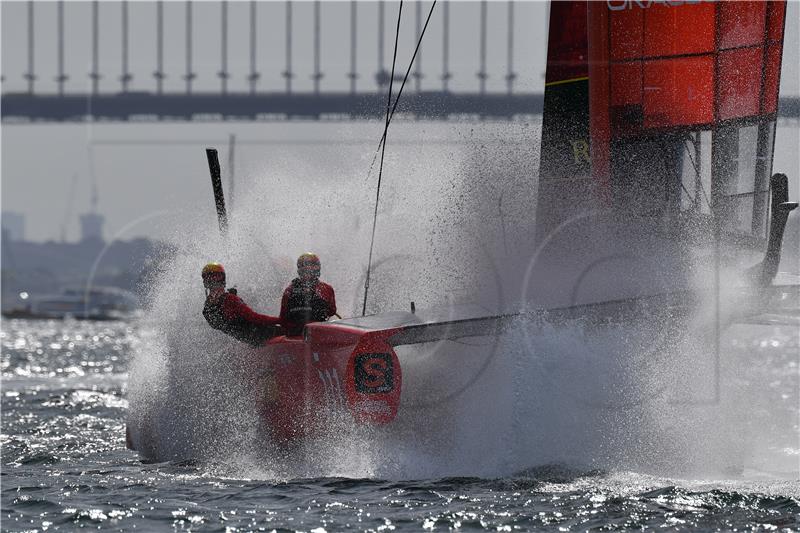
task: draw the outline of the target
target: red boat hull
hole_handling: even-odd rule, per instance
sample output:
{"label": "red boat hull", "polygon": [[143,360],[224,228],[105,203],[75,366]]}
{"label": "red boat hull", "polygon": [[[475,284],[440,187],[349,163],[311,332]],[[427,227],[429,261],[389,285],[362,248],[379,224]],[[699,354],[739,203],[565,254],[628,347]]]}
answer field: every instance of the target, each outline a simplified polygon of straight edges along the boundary
{"label": "red boat hull", "polygon": [[386,341],[396,330],[367,331],[357,328],[321,323],[308,325],[304,337],[276,337],[252,353],[251,367],[256,378],[254,384],[254,401],[260,415],[273,438],[281,442],[290,441],[316,433],[323,427],[329,425],[329,417],[349,416],[355,423],[370,424],[387,424],[396,417],[399,406],[402,381],[402,374],[396,353]]}

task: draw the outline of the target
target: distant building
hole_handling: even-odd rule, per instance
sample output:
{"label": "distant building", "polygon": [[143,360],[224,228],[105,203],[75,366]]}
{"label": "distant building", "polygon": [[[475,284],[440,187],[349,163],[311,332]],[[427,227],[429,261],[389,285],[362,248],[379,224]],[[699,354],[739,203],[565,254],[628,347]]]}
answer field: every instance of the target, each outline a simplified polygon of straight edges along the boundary
{"label": "distant building", "polygon": [[77,243],[45,242],[34,242],[10,240],[2,242],[2,282],[0,286],[0,309],[5,310],[23,306],[27,303],[20,300],[20,293],[25,292],[32,298],[62,293],[64,289],[92,286],[116,287],[129,291],[136,291],[150,283],[154,278],[175,255],[178,251],[168,244],[141,238],[128,241],[117,240],[105,246],[101,241],[90,240]]}
{"label": "distant building", "polygon": [[103,241],[102,228],[104,221],[104,217],[96,213],[88,213],[80,216],[81,234],[81,241],[85,241],[96,240]]}
{"label": "distant building", "polygon": [[2,214],[2,230],[3,238],[16,241],[23,241],[25,232],[25,216],[20,213],[8,211],[4,211]]}

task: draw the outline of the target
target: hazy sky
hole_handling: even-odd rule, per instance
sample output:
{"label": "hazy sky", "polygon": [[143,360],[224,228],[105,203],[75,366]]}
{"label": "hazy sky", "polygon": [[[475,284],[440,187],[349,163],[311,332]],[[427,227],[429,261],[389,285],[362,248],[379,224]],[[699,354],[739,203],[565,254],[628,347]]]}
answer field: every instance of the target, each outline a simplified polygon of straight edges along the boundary
{"label": "hazy sky", "polygon": [[[208,206],[210,189],[202,148],[211,143],[221,147],[224,167],[228,134],[237,134],[237,169],[242,180],[259,179],[275,161],[292,166],[286,155],[296,153],[293,141],[359,145],[354,172],[365,173],[381,131],[379,124],[316,124],[246,123],[120,124],[85,123],[79,124],[2,124],[2,209],[25,213],[27,238],[34,240],[58,239],[66,215],[68,239],[78,237],[77,214],[88,209],[92,176],[96,177],[100,198],[99,211],[107,217],[105,237],[151,235],[163,222],[156,213]],[[516,1],[514,19],[514,63],[519,91],[542,92],[546,44],[546,3]],[[451,89],[471,91],[477,90],[480,2],[452,2],[450,10]],[[322,2],[322,90],[348,90],[350,2]],[[2,68],[4,93],[27,90],[27,2],[1,2]],[[283,90],[285,2],[258,2],[258,69],[261,73],[260,90]],[[85,92],[90,88],[91,54],[91,2],[65,3],[67,92]],[[218,90],[220,2],[193,2],[195,90]],[[131,91],[155,89],[155,2],[129,3]],[[56,90],[56,2],[34,3],[36,92],[51,92]],[[100,91],[118,92],[121,69],[120,31],[121,3],[100,2]],[[165,91],[185,90],[185,2],[165,2]],[[249,2],[229,3],[229,91],[246,91],[249,68]],[[487,90],[504,90],[506,69],[507,2],[488,2]],[[313,3],[296,1],[294,9],[294,88],[300,92],[312,89]],[[358,3],[358,50],[359,90],[372,91],[377,63],[377,2]],[[799,95],[798,71],[800,3],[793,1],[789,4],[781,93]],[[442,57],[442,2],[438,3],[422,51],[423,88],[439,89]],[[415,45],[415,3],[405,3],[398,62],[404,70]],[[386,2],[385,51],[388,69],[398,3]],[[411,126],[401,136],[408,142],[424,142]],[[73,175],[78,175],[72,207],[68,208]],[[424,17],[431,3],[421,4]],[[788,144],[798,142],[794,133]]]}

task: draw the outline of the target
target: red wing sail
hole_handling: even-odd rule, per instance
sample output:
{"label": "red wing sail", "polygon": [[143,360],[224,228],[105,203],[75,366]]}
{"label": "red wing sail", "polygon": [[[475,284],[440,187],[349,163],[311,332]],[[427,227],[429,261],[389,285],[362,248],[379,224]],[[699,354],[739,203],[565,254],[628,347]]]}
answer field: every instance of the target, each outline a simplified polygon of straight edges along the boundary
{"label": "red wing sail", "polygon": [[709,220],[712,214],[730,238],[751,238],[750,242],[763,244],[767,230],[767,212],[786,2],[743,1],[706,3],[594,2],[589,5],[589,40],[592,173],[597,183],[608,183],[612,205],[646,216],[655,216],[674,221],[673,227],[680,232],[682,222]]}
{"label": "red wing sail", "polygon": [[680,234],[691,224],[694,228],[716,218],[729,240],[761,246],[767,237],[769,190],[786,10],[786,1],[689,2],[683,3],[612,0],[604,2],[551,2],[536,233],[539,243],[555,226],[577,214],[604,207],[668,221],[665,226]]}

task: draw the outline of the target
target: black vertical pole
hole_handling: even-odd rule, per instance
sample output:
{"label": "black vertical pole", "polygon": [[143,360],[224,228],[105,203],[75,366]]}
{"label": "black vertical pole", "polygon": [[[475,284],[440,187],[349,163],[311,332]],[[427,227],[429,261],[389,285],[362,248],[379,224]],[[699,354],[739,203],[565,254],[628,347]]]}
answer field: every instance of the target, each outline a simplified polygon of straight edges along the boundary
{"label": "black vertical pole", "polygon": [[186,82],[186,90],[187,94],[190,94],[192,89],[192,9],[191,0],[187,0],[186,5],[185,37],[186,39],[185,49],[186,53],[186,73],[184,77]]}
{"label": "black vertical pole", "polygon": [[[721,235],[721,211],[719,203],[720,194],[725,192],[721,185],[727,185],[731,170],[723,164],[727,159],[732,144],[730,138],[733,128],[718,126],[719,106],[715,101],[713,113],[714,123],[712,128],[711,149],[711,203],[711,214],[713,223],[714,239],[714,333],[715,340],[714,347],[715,354],[714,365],[715,376],[714,397],[715,401],[719,401],[720,395],[720,353],[721,345],[720,341],[721,329],[721,281],[720,277],[721,261],[720,239]],[[722,8],[720,4],[715,4],[715,48],[719,49],[721,32],[719,26]],[[719,61],[714,61],[714,81],[713,94],[719,94]],[[738,129],[735,144],[738,147]]]}
{"label": "black vertical pole", "polygon": [[191,0],[187,0],[186,5],[186,73],[184,77],[186,81],[186,93],[191,95],[192,89],[192,82],[195,76],[195,75],[192,71],[192,48],[193,44],[192,39],[192,4]]}
{"label": "black vertical pole", "polygon": [[444,92],[448,92],[449,88],[449,81],[452,75],[449,71],[449,2],[446,0],[443,4],[443,60],[442,87]]}
{"label": "black vertical pole", "polygon": [[122,28],[122,74],[120,79],[121,81],[123,93],[127,92],[129,83],[132,78],[132,76],[129,71],[129,36],[128,13],[128,0],[123,0],[121,4]]}
{"label": "black vertical pole", "polygon": [[480,87],[479,91],[481,95],[485,95],[485,89],[487,76],[486,69],[486,40],[487,4],[487,0],[481,0],[480,9],[480,69],[477,76],[480,82]]}
{"label": "black vertical pole", "polygon": [[162,94],[163,90],[163,80],[165,76],[163,70],[163,0],[158,0],[156,4],[156,31],[157,35],[156,52],[157,68],[153,75],[156,80],[156,86],[157,94]]}
{"label": "black vertical pole", "polygon": [[191,80],[193,52],[192,47],[193,44],[192,39],[192,9],[191,0],[187,0],[185,17],[186,17],[185,27],[186,47],[185,45],[186,55],[186,92],[191,94],[192,84],[192,80]]}
{"label": "black vertical pole", "polygon": [[507,57],[507,67],[508,69],[506,77],[508,96],[512,95],[513,91],[513,85],[516,78],[516,74],[513,69],[513,57],[514,35],[514,0],[508,0],[508,26]]}
{"label": "black vertical pole", "polygon": [[380,91],[388,82],[388,75],[385,69],[384,60],[384,21],[385,17],[384,12],[384,2],[380,1],[378,4],[378,44],[377,48],[378,52],[378,71],[376,75],[376,81]]}
{"label": "black vertical pole", "polygon": [[700,199],[701,199],[703,185],[702,184],[702,165],[701,142],[701,132],[697,131],[692,138],[693,139],[695,163],[697,166],[695,176],[693,206],[694,211],[699,214],[701,207]]}
{"label": "black vertical pole", "polygon": [[221,5],[221,69],[218,75],[219,75],[221,82],[221,91],[223,95],[227,93],[227,81],[228,77],[227,66],[228,26],[227,19],[228,9],[228,4],[227,0],[222,0]]}
{"label": "black vertical pole", "polygon": [[57,50],[58,54],[58,75],[56,79],[58,86],[59,97],[64,95],[64,83],[68,78],[64,72],[64,0],[59,0],[57,5],[58,25],[58,46]]}
{"label": "black vertical pole", "polygon": [[286,93],[289,94],[292,92],[292,85],[291,81],[293,76],[292,69],[292,4],[291,0],[287,0],[286,5],[286,21],[285,25],[286,33],[286,67],[283,75],[286,80]]}
{"label": "black vertical pole", "polygon": [[256,0],[251,0],[250,5],[250,73],[248,77],[248,80],[250,84],[250,94],[255,94],[256,89],[256,85],[259,75],[256,71]]}
{"label": "black vertical pole", "polygon": [[[772,125],[772,121],[765,121],[762,117],[758,125],[758,135],[756,149],[754,190],[755,194],[753,199],[752,212],[751,230],[754,235],[759,235],[765,226],[766,219],[765,215],[767,202],[762,200],[763,196],[758,192],[764,190],[768,183],[771,161],[768,153],[770,132]],[[764,82],[768,60],[768,46],[763,47],[760,91],[759,96],[759,109],[764,109],[766,90]],[[766,10],[766,20],[769,21],[773,15],[774,3],[767,3]],[[765,24],[763,36],[764,43],[769,40],[769,24]],[[774,138],[774,131],[772,137]]]}
{"label": "black vertical pole", "polygon": [[227,217],[224,197],[222,185],[220,168],[217,150],[213,148],[207,148],[206,151],[210,174],[211,175],[212,187],[220,232],[224,237],[227,233]]}
{"label": "black vertical pole", "polygon": [[234,201],[234,197],[235,179],[234,175],[235,153],[235,134],[230,134],[229,137],[228,165],[229,183],[229,196],[228,203],[230,212],[232,217]]}
{"label": "black vertical pole", "polygon": [[357,67],[356,68],[357,56],[357,4],[356,0],[351,0],[351,16],[350,27],[351,31],[350,40],[350,72],[348,76],[350,79],[350,91],[351,95],[355,95],[356,91]]}
{"label": "black vertical pole", "polygon": [[318,96],[320,88],[320,81],[323,75],[320,70],[320,64],[321,60],[320,55],[321,33],[321,5],[319,0],[315,0],[314,5],[314,73],[312,77],[314,85],[314,93]]}
{"label": "black vertical pole", "polygon": [[[714,350],[715,354],[714,363],[714,396],[716,402],[720,397],[720,381],[721,319],[721,281],[720,277],[721,263],[721,258],[720,241],[721,233],[719,217],[715,214],[713,217],[714,231],[714,306],[715,313],[714,322]],[[716,213],[716,199],[712,199],[712,204],[714,212]]]}
{"label": "black vertical pole", "polygon": [[99,5],[98,0],[94,0],[92,4],[92,19],[93,23],[92,38],[92,63],[93,61],[92,72],[89,74],[92,81],[92,94],[97,95],[99,88],[99,79],[100,77],[99,70]]}
{"label": "black vertical pole", "polygon": [[28,82],[28,93],[32,95],[34,92],[34,82],[35,78],[34,67],[34,4],[32,0],[28,1],[28,70],[24,77]]}
{"label": "black vertical pole", "polygon": [[[415,61],[415,70],[413,75],[415,80],[415,90],[417,93],[421,92],[421,80],[423,76],[422,71],[422,49],[420,48],[417,54],[417,57]],[[420,42],[421,30],[421,16],[422,18],[421,6],[422,0],[418,0],[415,4],[416,35],[416,42]]]}

